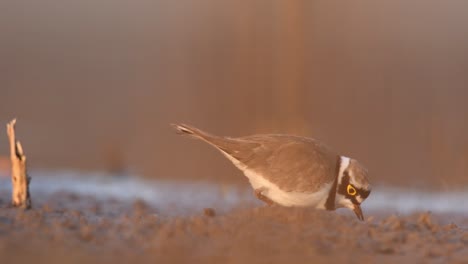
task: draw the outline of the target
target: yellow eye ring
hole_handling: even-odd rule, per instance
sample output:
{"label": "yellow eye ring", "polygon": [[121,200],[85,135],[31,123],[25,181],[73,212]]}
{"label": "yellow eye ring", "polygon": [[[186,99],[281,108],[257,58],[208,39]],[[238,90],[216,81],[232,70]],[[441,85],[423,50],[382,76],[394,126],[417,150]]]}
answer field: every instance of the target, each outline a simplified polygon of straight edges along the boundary
{"label": "yellow eye ring", "polygon": [[348,194],[353,196],[356,195],[357,191],[356,190],[353,186],[349,184],[347,187],[347,192]]}

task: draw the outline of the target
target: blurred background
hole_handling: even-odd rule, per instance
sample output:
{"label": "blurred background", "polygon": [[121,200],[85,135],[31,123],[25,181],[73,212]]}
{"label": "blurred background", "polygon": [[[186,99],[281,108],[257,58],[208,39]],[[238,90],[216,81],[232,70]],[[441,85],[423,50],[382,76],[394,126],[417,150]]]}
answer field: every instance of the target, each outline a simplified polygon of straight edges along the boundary
{"label": "blurred background", "polygon": [[[194,125],[218,135],[241,136],[257,133],[289,133],[313,137],[324,141],[341,153],[358,159],[369,168],[373,183],[426,188],[460,188],[468,185],[468,28],[468,1],[439,1],[431,0],[403,1],[339,1],[321,0],[283,1],[277,0],[235,1],[201,0],[157,1],[90,0],[76,1],[41,0],[37,1],[0,1],[0,123],[4,124],[14,117],[18,118],[18,132],[32,168],[98,170],[116,173],[129,172],[153,178],[210,180],[220,183],[248,183],[231,163],[206,144],[175,135],[168,123],[182,122]],[[7,134],[0,138],[0,154],[8,155]]]}

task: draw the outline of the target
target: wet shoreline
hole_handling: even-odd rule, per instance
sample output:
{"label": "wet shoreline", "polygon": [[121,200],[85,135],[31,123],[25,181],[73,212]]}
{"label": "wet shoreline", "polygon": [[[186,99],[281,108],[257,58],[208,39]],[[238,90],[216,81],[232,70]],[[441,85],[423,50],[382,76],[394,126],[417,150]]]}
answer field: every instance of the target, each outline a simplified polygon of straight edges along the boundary
{"label": "wet shoreline", "polygon": [[[32,195],[39,194],[44,195],[63,192],[95,197],[101,199],[118,199],[123,201],[142,200],[151,205],[162,209],[170,204],[173,211],[174,206],[179,208],[182,215],[185,210],[189,213],[198,211],[206,207],[227,210],[243,205],[252,205],[257,206],[262,204],[253,195],[249,185],[235,185],[223,184],[205,181],[175,181],[146,179],[134,176],[113,176],[103,173],[87,173],[72,171],[34,171],[34,176],[31,186]],[[405,214],[428,211],[435,213],[448,214],[468,215],[468,204],[461,201],[468,201],[468,190],[430,191],[425,191],[418,189],[381,186],[375,186],[369,199],[363,203],[363,210],[368,211],[385,211],[390,213]],[[9,178],[0,177],[0,191],[8,191],[11,187]]]}

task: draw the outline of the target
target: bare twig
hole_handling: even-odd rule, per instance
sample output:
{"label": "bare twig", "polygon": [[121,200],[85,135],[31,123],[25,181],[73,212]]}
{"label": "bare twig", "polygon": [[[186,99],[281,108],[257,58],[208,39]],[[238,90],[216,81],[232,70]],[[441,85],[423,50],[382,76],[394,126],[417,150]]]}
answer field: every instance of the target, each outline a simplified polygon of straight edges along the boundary
{"label": "bare twig", "polygon": [[12,164],[12,202],[13,206],[18,207],[25,209],[29,209],[31,206],[31,200],[29,190],[29,186],[31,179],[27,174],[26,169],[26,157],[24,154],[23,149],[20,142],[16,140],[15,129],[16,119],[14,119],[9,123],[7,125],[7,134],[9,139],[10,145],[10,156]]}

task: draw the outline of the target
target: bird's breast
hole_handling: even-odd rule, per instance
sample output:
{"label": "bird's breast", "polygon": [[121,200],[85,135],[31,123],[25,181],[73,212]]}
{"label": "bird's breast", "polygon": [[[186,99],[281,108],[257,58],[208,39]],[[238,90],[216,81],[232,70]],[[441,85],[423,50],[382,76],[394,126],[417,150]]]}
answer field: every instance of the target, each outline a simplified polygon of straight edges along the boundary
{"label": "bird's breast", "polygon": [[266,179],[261,175],[252,170],[244,170],[244,174],[246,175],[250,182],[250,183],[254,190],[258,189],[262,190],[262,195],[267,197],[274,202],[280,205],[284,206],[307,207],[312,207],[321,209],[325,209],[325,203],[328,197],[329,193],[332,183],[328,183],[324,184],[314,192],[307,192],[285,191],[281,189],[281,187],[274,183],[273,183]]}

